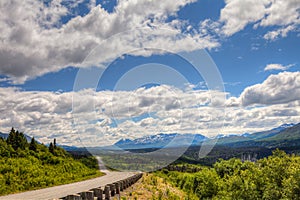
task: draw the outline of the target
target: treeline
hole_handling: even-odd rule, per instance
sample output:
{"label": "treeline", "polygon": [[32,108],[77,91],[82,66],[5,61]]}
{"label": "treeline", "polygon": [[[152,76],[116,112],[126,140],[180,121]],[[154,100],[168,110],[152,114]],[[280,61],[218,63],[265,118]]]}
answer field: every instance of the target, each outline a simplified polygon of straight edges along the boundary
{"label": "treeline", "polygon": [[6,140],[0,137],[0,195],[40,188],[63,184],[82,180],[102,175],[101,174],[98,169],[96,159],[92,157],[86,157],[79,159],[75,159],[63,149],[57,146],[55,138],[48,147],[42,144],[38,144],[33,137],[29,143],[22,132],[16,131],[12,128]]}
{"label": "treeline", "polygon": [[155,173],[159,176],[164,178],[172,184],[188,193],[194,194],[197,197],[194,199],[225,199],[223,200],[240,199],[254,200],[261,199],[269,200],[286,199],[300,199],[300,157],[295,155],[289,155],[284,152],[279,150],[275,150],[272,156],[267,157],[254,162],[247,161],[243,162],[239,159],[233,158],[229,160],[221,160],[213,165],[213,167],[209,168],[207,167],[196,173],[182,173],[173,171],[163,170]]}

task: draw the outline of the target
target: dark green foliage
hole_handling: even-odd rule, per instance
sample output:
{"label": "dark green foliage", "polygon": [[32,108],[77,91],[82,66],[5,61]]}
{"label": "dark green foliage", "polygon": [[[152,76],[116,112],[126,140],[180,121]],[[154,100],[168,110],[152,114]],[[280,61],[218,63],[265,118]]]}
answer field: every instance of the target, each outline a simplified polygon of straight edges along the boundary
{"label": "dark green foliage", "polygon": [[15,151],[16,150],[19,148],[22,150],[24,150],[25,149],[27,145],[27,141],[25,135],[21,132],[15,131],[14,128],[12,128],[7,139],[7,143],[11,145]]}
{"label": "dark green foliage", "polygon": [[98,162],[96,158],[92,156],[85,156],[87,157],[83,157],[79,159],[80,161],[81,162],[88,167],[92,169],[97,169],[97,170],[99,169]]}
{"label": "dark green foliage", "polygon": [[36,151],[37,149],[37,144],[34,138],[34,136],[31,140],[29,147],[29,150]]}
{"label": "dark green foliage", "polygon": [[6,141],[0,138],[0,195],[46,187],[69,183],[102,175],[101,174],[96,166],[97,162],[96,159],[92,157],[81,160],[76,160],[63,149],[59,147],[54,148],[54,145],[52,144],[53,149],[52,153],[45,145],[39,144],[32,138],[31,142],[24,144],[24,134],[17,132],[13,128],[7,140]]}
{"label": "dark green foliage", "polygon": [[52,142],[50,142],[49,148],[49,152],[53,154],[54,154],[54,146]]}
{"label": "dark green foliage", "polygon": [[155,173],[166,179],[173,184],[187,192],[195,194],[200,199],[245,199],[249,200],[264,199],[268,200],[285,199],[300,199],[300,156],[288,155],[284,152],[276,149],[271,157],[261,159],[254,163],[249,161],[243,162],[239,159],[234,158],[229,160],[221,160],[214,164],[213,168],[204,168],[200,171],[196,173],[182,173],[173,171],[169,172],[164,171]]}
{"label": "dark green foliage", "polygon": [[0,138],[0,157],[9,157],[13,156],[16,152],[15,151],[12,147],[12,146],[7,144],[7,143],[4,139]]}

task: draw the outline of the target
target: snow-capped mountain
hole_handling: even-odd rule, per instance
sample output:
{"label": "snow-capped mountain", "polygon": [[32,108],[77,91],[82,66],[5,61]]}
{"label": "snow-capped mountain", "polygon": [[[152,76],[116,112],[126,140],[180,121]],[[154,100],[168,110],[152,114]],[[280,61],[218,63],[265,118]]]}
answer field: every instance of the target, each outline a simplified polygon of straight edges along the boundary
{"label": "snow-capped mountain", "polygon": [[161,133],[159,134],[146,136],[132,140],[128,139],[122,139],[120,140],[116,143],[114,145],[124,149],[130,149],[151,148],[161,148],[168,145],[172,147],[185,146],[195,145],[199,144],[204,141],[206,137],[200,134],[178,134],[174,133],[168,134]]}
{"label": "snow-capped mountain", "polygon": [[295,126],[297,124],[290,123],[286,123],[288,124],[283,124],[280,126],[276,128],[272,129],[273,130],[281,131],[288,128]]}
{"label": "snow-capped mountain", "polygon": [[[178,134],[174,133],[168,134],[161,133],[154,135],[150,135],[135,139],[131,140],[132,139],[121,139],[113,145],[125,149],[133,149],[156,148],[162,148],[168,145],[170,147],[187,146],[191,146],[200,145],[204,140],[208,140],[208,138],[200,134]],[[269,138],[274,136],[280,132],[294,126],[294,124],[284,124],[280,126],[266,131],[253,133],[235,134],[226,135],[222,134],[217,135],[218,140],[218,144],[227,144],[235,142],[239,142],[246,141]]]}
{"label": "snow-capped mountain", "polygon": [[274,128],[273,129],[259,132],[251,133],[238,134],[224,135],[218,135],[218,144],[229,144],[237,142],[242,142],[256,140],[264,140],[275,136],[281,132],[285,130],[294,126],[296,125],[291,123],[289,124],[284,124],[278,127]]}

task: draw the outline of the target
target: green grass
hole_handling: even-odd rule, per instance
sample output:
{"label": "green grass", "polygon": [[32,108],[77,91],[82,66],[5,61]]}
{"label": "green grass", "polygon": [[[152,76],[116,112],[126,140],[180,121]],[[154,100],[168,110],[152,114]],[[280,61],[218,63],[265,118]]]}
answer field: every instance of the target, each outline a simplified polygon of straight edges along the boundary
{"label": "green grass", "polygon": [[93,169],[89,168],[82,163],[71,158],[54,158],[55,162],[51,164],[42,162],[44,161],[31,156],[23,158],[0,158],[0,193],[1,195],[19,192],[36,189],[48,187],[58,185],[65,184],[88,179],[103,175],[100,171]]}

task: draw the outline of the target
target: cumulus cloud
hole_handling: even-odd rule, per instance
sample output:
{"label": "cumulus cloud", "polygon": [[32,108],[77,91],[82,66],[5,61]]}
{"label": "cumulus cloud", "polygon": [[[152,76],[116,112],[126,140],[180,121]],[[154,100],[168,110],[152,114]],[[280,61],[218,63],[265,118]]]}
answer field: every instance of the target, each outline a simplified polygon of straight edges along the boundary
{"label": "cumulus cloud", "polygon": [[246,88],[242,93],[239,98],[240,103],[244,106],[259,104],[267,105],[287,103],[295,101],[300,100],[300,72],[282,72],[276,75],[270,75],[263,83],[254,85]]}
{"label": "cumulus cloud", "polygon": [[[206,19],[200,22],[197,27],[192,27],[188,21],[170,17],[175,16],[181,8],[196,1],[192,0],[175,1],[171,0],[159,1],[142,0],[138,1],[130,0],[119,0],[112,12],[108,12],[100,5],[96,5],[94,0],[89,1],[90,12],[83,16],[74,16],[73,9],[84,1],[64,0],[53,0],[46,3],[42,1],[28,0],[20,2],[13,0],[11,1],[1,1],[0,6],[0,28],[1,32],[0,39],[0,73],[8,78],[14,84],[19,84],[50,72],[55,72],[69,66],[86,67],[86,63],[82,63],[89,53],[96,47],[101,45],[97,52],[102,56],[95,55],[94,59],[89,60],[95,63],[106,63],[125,52],[145,47],[150,48],[172,50],[172,52],[187,51],[206,48],[214,48],[220,45],[217,39],[219,32],[228,37],[243,29],[249,24],[255,24],[253,28],[272,26],[278,26],[278,30],[273,30],[265,34],[264,38],[272,40],[281,37],[285,37],[289,32],[298,30],[300,1],[294,0],[287,1],[281,0],[264,0],[260,1],[250,0],[226,0],[226,5],[221,11],[220,19],[216,21]],[[72,18],[63,25],[62,21],[63,17]],[[139,51],[139,55],[147,55],[150,53]],[[115,37],[110,36],[120,34]]]}
{"label": "cumulus cloud", "polygon": [[[89,89],[73,92],[58,93],[50,92],[23,91],[16,88],[0,88],[0,109],[1,113],[0,122],[1,132],[8,132],[12,126],[36,138],[42,142],[47,143],[55,137],[59,143],[69,145],[86,146],[107,145],[112,144],[122,138],[135,138],[160,133],[200,133],[210,137],[222,133],[227,134],[259,131],[275,127],[281,123],[300,122],[300,102],[298,94],[299,82],[299,73],[289,73],[285,72],[280,74],[271,76],[260,85],[255,85],[244,91],[240,98],[230,98],[227,103],[231,101],[231,107],[223,108],[213,103],[211,93],[218,91],[195,90],[184,90],[164,85],[148,88],[140,88],[133,91],[100,91],[96,92]],[[238,101],[245,106],[255,104],[265,104],[258,107],[237,107]],[[142,106],[138,105],[146,99],[152,99]],[[272,97],[281,92],[285,93],[277,98]],[[175,107],[173,102],[179,102]],[[257,95],[262,99],[256,98]],[[289,90],[293,91],[287,94]]]}
{"label": "cumulus cloud", "polygon": [[220,21],[224,23],[224,25],[221,32],[227,36],[231,36],[237,32],[243,30],[246,26],[250,24],[254,24],[254,28],[263,27],[279,26],[280,28],[275,31],[271,31],[265,35],[265,39],[269,39],[273,40],[280,36],[285,38],[289,31],[297,31],[296,27],[300,24],[300,15],[299,11],[300,7],[300,2],[297,0],[292,0],[288,1],[282,0],[263,0],[259,1],[253,0],[246,0],[242,1],[236,0],[225,0],[226,6],[221,10]]}
{"label": "cumulus cloud", "polygon": [[286,65],[286,66],[279,64],[268,64],[264,69],[264,71],[279,70],[286,70],[293,66],[294,66],[294,64]]}
{"label": "cumulus cloud", "polygon": [[[277,25],[278,29],[265,34],[265,39],[273,40],[279,37],[286,37],[289,32],[298,30],[299,20],[299,1],[269,0],[256,1],[252,0],[226,0],[226,7],[222,9],[219,21],[205,20],[199,23],[199,28],[194,28],[186,21],[170,18],[176,15],[181,8],[195,1],[191,0],[176,1],[172,0],[157,1],[143,0],[119,0],[113,12],[108,12],[100,5],[96,6],[96,1],[90,0],[89,6],[90,10],[85,16],[73,16],[71,10],[84,1],[75,1],[53,0],[46,4],[41,1],[30,0],[22,1],[0,1],[0,74],[6,75],[0,81],[13,81],[13,83],[21,83],[50,72],[58,71],[67,66],[87,67],[89,63],[81,63],[89,55],[93,63],[107,62],[125,52],[145,47],[169,49],[173,52],[186,51],[202,48],[213,48],[219,45],[212,35],[222,33],[228,37],[243,29],[249,24],[255,24],[254,28]],[[194,86],[184,90],[165,85],[148,88],[140,88],[133,91],[103,91],[95,92],[89,89],[73,92],[62,93],[21,91],[17,88],[0,88],[1,131],[6,132],[13,126],[45,143],[55,136],[61,144],[81,145],[80,140],[90,146],[111,144],[122,138],[134,138],[161,132],[200,133],[210,136],[222,133],[238,133],[259,131],[289,122],[299,122],[300,110],[300,87],[299,72],[285,72],[277,75],[271,75],[263,83],[247,87],[239,98],[231,97],[224,103],[224,93],[217,91],[195,90]],[[285,70],[292,65],[270,64],[264,70]],[[66,24],[61,24],[61,19],[66,16],[72,17]],[[135,55],[146,55],[150,52],[137,51]],[[93,54],[88,54],[97,46]],[[188,36],[181,33],[189,32]],[[226,104],[227,112],[223,109]]]}
{"label": "cumulus cloud", "polygon": [[226,0],[226,6],[221,10],[220,21],[225,23],[225,24],[223,28],[223,33],[228,36],[229,36],[243,29],[247,24],[255,22],[263,18],[265,14],[265,7],[267,3],[265,0],[261,1],[249,0],[240,1],[238,0]]}
{"label": "cumulus cloud", "polygon": [[[72,17],[71,7],[77,6],[79,2],[73,1],[67,3],[63,0],[52,0],[47,4],[42,1],[29,0],[20,2],[15,0],[12,1],[4,1],[0,3],[0,28],[1,32],[0,41],[0,73],[7,76],[15,83],[22,83],[27,80],[51,72],[58,71],[68,66],[84,67],[81,63],[84,59],[95,46],[102,44],[108,38],[116,34],[121,33],[122,37],[115,37],[114,40],[106,44],[106,54],[100,57],[96,62],[104,62],[112,59],[120,53],[130,50],[143,47],[170,48],[175,51],[188,50],[195,48],[211,48],[219,45],[209,36],[203,36],[199,33],[190,34],[188,38],[177,37],[184,31],[185,21],[175,20],[167,21],[168,17],[174,15],[184,6],[196,0],[172,1],[151,1],[147,0],[135,1],[122,0],[118,2],[113,12],[109,13],[99,5],[96,6],[92,0],[91,5],[91,9],[89,13],[84,16]],[[61,24],[61,18],[65,16],[71,16],[72,18],[65,24]],[[142,32],[137,28],[149,28]]]}
{"label": "cumulus cloud", "polygon": [[[0,88],[0,106],[2,114],[0,118],[1,131],[6,131],[13,126],[35,137],[42,142],[46,143],[55,136],[60,143],[69,144],[79,144],[79,139],[86,145],[107,144],[115,142],[122,137],[134,138],[142,135],[155,134],[161,132],[180,132],[181,128],[192,131],[194,127],[188,124],[189,119],[182,120],[182,115],[186,116],[200,105],[208,104],[211,96],[208,91],[187,91],[174,88],[170,86],[163,85],[146,89],[140,88],[134,91],[103,91],[95,92],[90,89],[86,89],[76,92],[67,92],[63,93],[22,91],[17,88]],[[142,106],[138,105],[146,99],[152,99]],[[197,112],[192,115],[195,117],[201,112]]]}
{"label": "cumulus cloud", "polygon": [[276,30],[272,31],[270,31],[264,35],[264,39],[269,40],[274,40],[280,37],[286,37],[289,32],[292,31],[296,29],[296,26],[295,25],[291,25],[283,28],[280,28]]}

